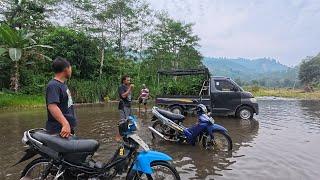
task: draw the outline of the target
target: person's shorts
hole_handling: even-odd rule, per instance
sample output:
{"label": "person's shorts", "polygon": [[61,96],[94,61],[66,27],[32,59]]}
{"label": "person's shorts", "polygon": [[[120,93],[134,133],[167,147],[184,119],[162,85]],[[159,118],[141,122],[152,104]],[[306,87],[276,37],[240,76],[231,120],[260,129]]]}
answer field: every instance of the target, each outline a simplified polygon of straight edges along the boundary
{"label": "person's shorts", "polygon": [[139,100],[139,104],[142,104],[142,102],[145,106],[147,103],[147,99],[145,98],[140,98]]}
{"label": "person's shorts", "polygon": [[120,116],[120,122],[126,121],[131,114],[131,107],[128,107],[124,106],[123,108],[119,110]]}

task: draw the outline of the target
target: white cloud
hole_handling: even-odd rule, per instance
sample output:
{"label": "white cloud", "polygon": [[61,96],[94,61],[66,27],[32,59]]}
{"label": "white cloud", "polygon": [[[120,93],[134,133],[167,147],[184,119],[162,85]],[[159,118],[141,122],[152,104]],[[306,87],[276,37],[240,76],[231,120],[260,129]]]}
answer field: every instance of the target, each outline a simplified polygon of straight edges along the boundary
{"label": "white cloud", "polygon": [[231,0],[227,1],[221,0],[157,0],[150,0],[152,7],[158,9],[164,9],[168,11],[170,15],[176,19],[195,23],[195,33],[199,35],[201,39],[201,52],[206,56],[245,57],[253,58],[260,57],[274,57],[284,64],[295,65],[299,63],[301,59],[307,56],[317,54],[320,50],[318,42],[320,38],[320,28],[319,24],[320,14],[320,0],[270,0],[266,1],[260,0]]}

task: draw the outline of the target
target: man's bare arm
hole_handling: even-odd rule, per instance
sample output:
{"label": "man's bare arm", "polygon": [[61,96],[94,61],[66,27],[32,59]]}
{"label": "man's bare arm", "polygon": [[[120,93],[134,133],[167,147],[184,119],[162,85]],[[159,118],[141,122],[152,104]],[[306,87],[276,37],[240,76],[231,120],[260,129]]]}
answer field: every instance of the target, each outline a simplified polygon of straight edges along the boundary
{"label": "man's bare arm", "polygon": [[49,110],[51,114],[54,118],[56,120],[62,125],[62,128],[60,134],[63,137],[69,137],[71,133],[71,131],[69,123],[62,113],[58,106],[55,104],[49,104],[48,106],[48,110]]}
{"label": "man's bare arm", "polygon": [[122,94],[121,93],[122,98],[126,98],[128,96],[131,91],[133,87],[133,85],[130,85],[130,86],[126,92]]}

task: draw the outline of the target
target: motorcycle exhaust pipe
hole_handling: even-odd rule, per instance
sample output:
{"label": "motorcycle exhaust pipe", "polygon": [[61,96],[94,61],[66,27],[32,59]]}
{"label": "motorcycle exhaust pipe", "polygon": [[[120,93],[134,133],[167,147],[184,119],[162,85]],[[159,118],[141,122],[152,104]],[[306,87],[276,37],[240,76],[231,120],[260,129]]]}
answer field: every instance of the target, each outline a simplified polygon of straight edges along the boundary
{"label": "motorcycle exhaust pipe", "polygon": [[160,137],[164,139],[165,139],[164,135],[162,134],[158,131],[152,127],[148,127],[149,129],[150,130],[154,133],[158,135]]}
{"label": "motorcycle exhaust pipe", "polygon": [[148,127],[149,129],[150,130],[157,135],[165,140],[170,141],[176,142],[179,140],[175,140],[169,139],[162,134],[158,131],[152,127]]}

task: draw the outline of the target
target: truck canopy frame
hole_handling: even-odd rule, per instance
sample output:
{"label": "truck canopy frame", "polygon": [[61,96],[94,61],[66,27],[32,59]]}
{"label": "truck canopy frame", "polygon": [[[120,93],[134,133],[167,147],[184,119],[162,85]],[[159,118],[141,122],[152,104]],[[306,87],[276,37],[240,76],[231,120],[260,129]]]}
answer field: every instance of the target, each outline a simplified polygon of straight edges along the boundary
{"label": "truck canopy frame", "polygon": [[167,70],[160,70],[156,73],[158,73],[158,75],[175,76],[179,76],[196,75],[204,75],[208,77],[208,78],[210,77],[210,73],[208,69],[209,68],[197,68],[195,69],[183,69]]}
{"label": "truck canopy frame", "polygon": [[201,95],[203,91],[208,90],[209,90],[210,93],[210,87],[208,82],[210,79],[210,75],[211,77],[210,71],[205,67],[202,68],[186,69],[165,70],[159,70],[157,71],[158,75],[158,85],[159,87],[160,79],[160,75],[171,76],[181,76],[198,75],[204,75],[206,79],[203,83],[202,87],[199,93],[199,97]]}

